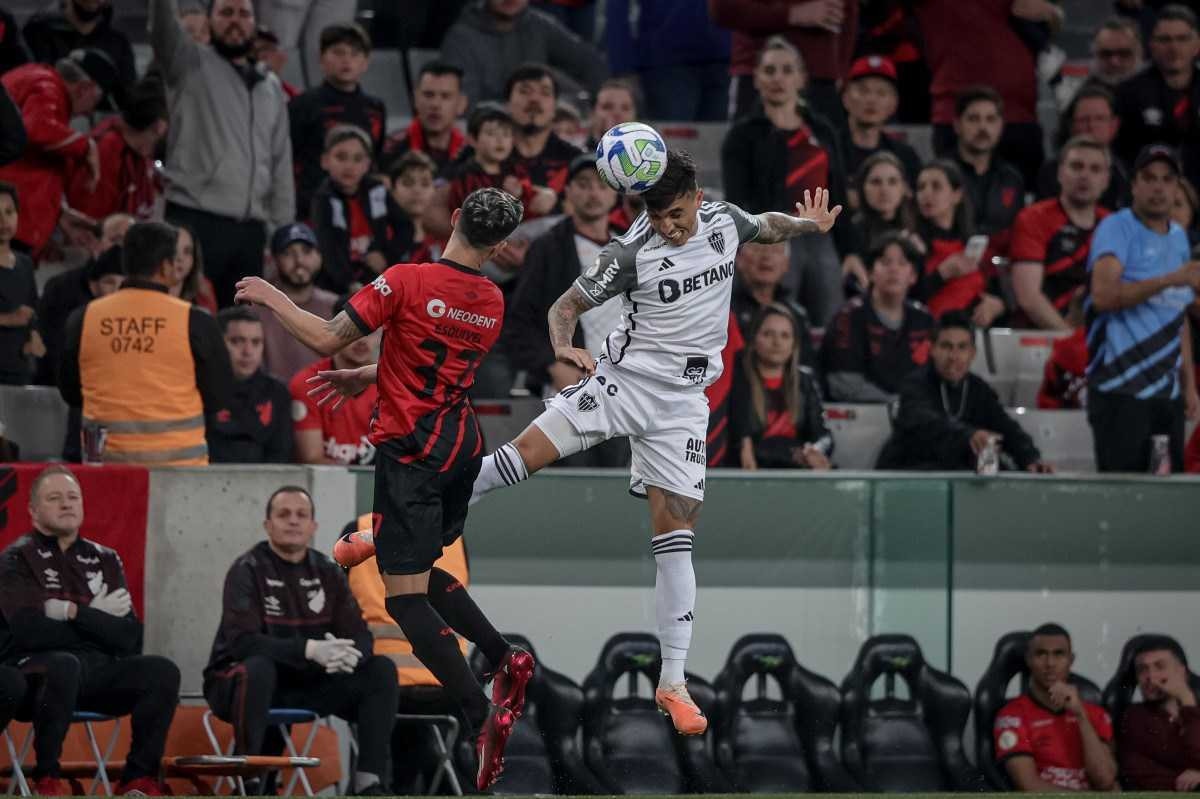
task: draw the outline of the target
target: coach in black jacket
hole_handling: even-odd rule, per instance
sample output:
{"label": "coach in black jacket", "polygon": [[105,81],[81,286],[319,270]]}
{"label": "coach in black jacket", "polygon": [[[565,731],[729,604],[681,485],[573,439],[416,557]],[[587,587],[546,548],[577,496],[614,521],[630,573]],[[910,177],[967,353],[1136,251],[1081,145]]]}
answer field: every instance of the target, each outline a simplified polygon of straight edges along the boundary
{"label": "coach in black jacket", "polygon": [[373,655],[373,640],[343,572],[326,556],[309,547],[317,528],[311,496],[303,488],[285,485],[268,498],[264,525],[268,538],[237,559],[225,578],[222,615],[204,678],[204,694],[214,713],[235,728],[235,753],[261,755],[269,707],[307,708],[323,716],[334,714],[357,723],[360,757],[352,788],[358,795],[382,793],[389,741],[398,699],[397,675],[391,659]]}
{"label": "coach in black jacket", "polygon": [[903,379],[900,388],[899,407],[892,434],[882,450],[877,465],[879,469],[941,470],[950,471],[974,469],[980,452],[989,438],[996,437],[1003,462],[1010,459],[1018,469],[1034,472],[1050,472],[1052,467],[1044,463],[1030,436],[1007,414],[994,390],[981,378],[968,372],[975,353],[973,326],[965,312],[951,311],[942,316],[935,330],[929,363]]}
{"label": "coach in black jacket", "polygon": [[143,627],[133,610],[120,558],[115,551],[80,537],[84,504],[78,481],[64,466],[50,466],[36,477],[31,488],[30,509],[34,529],[11,544],[0,555],[0,660],[23,671],[30,690],[25,702],[32,715],[36,760],[34,793],[46,795],[67,787],[59,782],[59,760],[72,713],[77,710],[119,715],[132,714],[132,742],[118,792],[158,790],[160,762],[178,699],[180,672],[176,665],[164,657],[141,655]]}

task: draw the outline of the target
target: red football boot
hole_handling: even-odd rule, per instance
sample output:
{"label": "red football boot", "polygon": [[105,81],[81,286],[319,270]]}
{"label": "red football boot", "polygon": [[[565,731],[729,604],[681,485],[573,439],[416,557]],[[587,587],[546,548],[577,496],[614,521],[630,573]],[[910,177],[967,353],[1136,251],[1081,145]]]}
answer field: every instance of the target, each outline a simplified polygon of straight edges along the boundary
{"label": "red football boot", "polygon": [[503,770],[503,753],[516,721],[514,714],[509,709],[493,704],[478,736],[476,745],[478,762],[477,783],[478,790],[485,791],[493,785]]}
{"label": "red football boot", "polygon": [[492,695],[493,703],[512,711],[513,715],[519,719],[523,712],[526,685],[533,676],[535,668],[535,661],[530,652],[520,647],[511,646],[493,676]]}

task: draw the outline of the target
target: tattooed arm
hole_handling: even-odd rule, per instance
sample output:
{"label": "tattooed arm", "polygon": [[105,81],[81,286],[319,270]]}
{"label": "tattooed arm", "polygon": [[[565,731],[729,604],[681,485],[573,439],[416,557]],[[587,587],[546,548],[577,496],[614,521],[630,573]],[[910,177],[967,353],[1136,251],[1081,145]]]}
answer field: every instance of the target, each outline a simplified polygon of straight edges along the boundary
{"label": "tattooed arm", "polygon": [[828,209],[828,190],[817,187],[814,197],[806,190],[804,196],[804,201],[796,204],[797,215],[793,216],[778,212],[767,212],[757,215],[759,230],[754,242],[768,244],[778,243],[803,234],[812,233],[824,233],[830,230],[842,209],[840,205]]}
{"label": "tattooed arm", "polygon": [[260,278],[252,277],[239,281],[235,298],[236,302],[260,305],[271,310],[291,335],[315,351],[327,356],[333,354],[365,334],[343,309],[331,320],[325,320],[296,306],[283,292]]}
{"label": "tattooed arm", "polygon": [[594,373],[595,361],[587,350],[573,347],[573,339],[578,320],[581,315],[596,306],[573,283],[553,304],[548,313],[548,324],[551,344],[557,361],[573,365],[589,374]]}

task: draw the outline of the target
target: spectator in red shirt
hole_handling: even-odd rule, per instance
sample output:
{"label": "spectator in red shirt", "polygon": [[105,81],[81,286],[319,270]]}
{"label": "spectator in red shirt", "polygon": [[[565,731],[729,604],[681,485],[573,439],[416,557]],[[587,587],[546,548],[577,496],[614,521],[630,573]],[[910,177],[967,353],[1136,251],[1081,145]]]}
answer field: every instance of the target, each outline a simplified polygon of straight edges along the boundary
{"label": "spectator in red shirt", "polygon": [[372,162],[372,144],[367,132],[352,125],[336,125],[325,135],[325,149],[319,163],[327,176],[313,198],[311,215],[320,246],[324,266],[317,283],[337,294],[353,291],[370,282],[392,264],[401,262],[413,244],[412,225],[390,195],[386,183],[369,173]]}
{"label": "spectator in red shirt", "polygon": [[956,137],[952,125],[957,117],[956,98],[966,88],[982,84],[992,85],[1002,97],[1006,115],[1001,154],[1019,166],[1026,181],[1032,184],[1043,158],[1042,132],[1037,120],[1037,82],[1035,56],[1010,22],[1015,18],[1039,23],[1061,21],[1062,9],[1048,0],[917,0],[914,10],[923,35],[925,56],[933,76],[931,88],[935,151],[942,155],[953,151]]}
{"label": "spectator in red shirt", "polygon": [[96,142],[73,129],[68,124],[74,116],[90,114],[117,81],[116,69],[104,53],[90,50],[59,62],[53,67],[30,63],[5,73],[0,80],[20,110],[27,134],[27,145],[21,159],[0,168],[0,179],[16,185],[26,212],[22,214],[16,237],[17,244],[38,257],[46,245],[59,221],[68,168],[76,161],[85,164],[92,181],[97,181],[102,171]]}
{"label": "spectator in red shirt", "polygon": [[771,304],[761,310],[747,332],[747,345],[735,370],[730,403],[730,439],[738,449],[741,468],[749,470],[764,468],[802,468],[823,471],[832,468],[828,458],[833,448],[833,440],[825,424],[819,391],[813,373],[799,364],[799,336],[794,315],[784,306]]}
{"label": "spectator in red shirt", "polygon": [[1028,792],[1111,791],[1117,788],[1117,765],[1112,750],[1112,725],[1107,712],[1099,706],[1084,702],[1068,679],[1074,659],[1069,633],[1058,624],[1048,623],[1037,627],[1029,641],[1026,654],[1029,677],[1028,692],[1002,707],[994,722],[995,754],[1017,790]]}
{"label": "spectator in red shirt", "polygon": [[1021,211],[1014,224],[1010,250],[1013,286],[1020,312],[1014,326],[1051,330],[1071,329],[1064,316],[1075,292],[1088,282],[1087,263],[1091,236],[1096,224],[1109,213],[1097,203],[1109,183],[1109,150],[1095,140],[1079,137],[1068,141],[1061,152],[1058,180],[1062,188],[1058,197],[1040,201]]}
{"label": "spectator in red shirt", "polygon": [[[968,241],[974,239],[974,227],[970,201],[965,192],[965,181],[961,171],[955,163],[939,158],[923,168],[917,180],[918,233],[926,252],[923,272],[916,292],[928,305],[935,318],[950,310],[968,310],[971,314],[972,323],[979,327],[988,327],[1004,313],[1004,304],[997,294],[988,292],[989,276],[983,251],[986,247],[985,237],[976,240],[971,252],[966,252]],[[984,247],[977,246],[982,239]]]}
{"label": "spectator in red shirt", "polygon": [[448,169],[455,161],[466,144],[465,136],[456,128],[456,121],[466,112],[468,100],[462,89],[463,71],[458,67],[438,60],[424,65],[420,71],[413,98],[414,118],[407,128],[388,137],[384,147],[385,162],[390,162],[412,150],[424,152],[435,161],[439,177],[445,177]]}
{"label": "spectator in red shirt", "polygon": [[1086,404],[1087,384],[1086,372],[1088,357],[1083,301],[1087,291],[1086,286],[1076,290],[1066,314],[1066,322],[1075,330],[1070,336],[1056,339],[1052,345],[1051,353],[1044,367],[1043,378],[1037,397],[1037,408],[1042,409],[1082,409]]}
{"label": "spectator in red shirt", "polygon": [[[316,236],[307,225],[296,223],[279,228],[272,237],[271,248],[276,275],[274,283],[291,301],[304,310],[325,319],[331,318],[338,296],[316,286],[315,279],[322,269],[322,260]],[[284,383],[288,382],[296,372],[319,357],[319,354],[294,338],[273,314],[262,314],[264,333],[264,371]]]}
{"label": "spectator in red shirt", "polygon": [[753,79],[756,63],[768,37],[779,33],[802,53],[811,75],[808,97],[817,112],[832,121],[840,120],[843,114],[837,86],[846,76],[853,57],[858,31],[859,2],[855,0],[709,0],[709,11],[715,24],[733,30],[730,72],[733,76],[732,101],[735,119],[753,110],[761,89]]}
{"label": "spectator in red shirt", "polygon": [[1197,705],[1197,696],[1190,686],[1186,655],[1177,642],[1166,636],[1154,636],[1147,640],[1135,657],[1134,667],[1143,702],[1129,705],[1121,718],[1118,749],[1122,782],[1126,788],[1136,791],[1194,791],[1200,787],[1200,709]]}
{"label": "spectator in red shirt", "polygon": [[71,208],[98,221],[116,212],[129,214],[139,221],[149,221],[157,210],[162,184],[155,167],[155,152],[167,133],[168,113],[165,89],[160,81],[149,79],[136,84],[128,93],[120,115],[106,119],[91,130],[91,137],[97,144],[101,169],[100,179],[95,182],[86,166],[78,163],[72,171],[66,189],[67,201]]}
{"label": "spectator in red shirt", "polygon": [[[357,396],[348,398],[334,411],[332,403],[321,404],[308,394],[315,386],[311,379],[331,370],[352,369],[375,364],[378,360],[382,328],[369,335],[358,339],[332,356],[323,358],[302,369],[293,376],[289,384],[292,401],[292,414],[295,458],[298,463],[315,464],[363,465],[374,463],[376,450],[368,439],[376,409],[378,390],[374,383]],[[335,317],[343,304],[339,304],[333,311]]]}

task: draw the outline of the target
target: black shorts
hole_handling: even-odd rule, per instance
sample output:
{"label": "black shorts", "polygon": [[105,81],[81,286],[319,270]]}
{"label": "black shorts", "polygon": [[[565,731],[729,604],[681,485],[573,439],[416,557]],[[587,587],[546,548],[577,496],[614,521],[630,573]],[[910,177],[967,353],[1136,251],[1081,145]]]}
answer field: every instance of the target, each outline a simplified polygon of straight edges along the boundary
{"label": "black shorts", "polygon": [[418,464],[403,464],[380,452],[375,465],[374,511],[376,522],[375,542],[378,567],[381,573],[402,575],[429,571],[444,549],[462,535],[474,482],[481,466],[482,457],[471,458],[444,472],[433,471]]}

